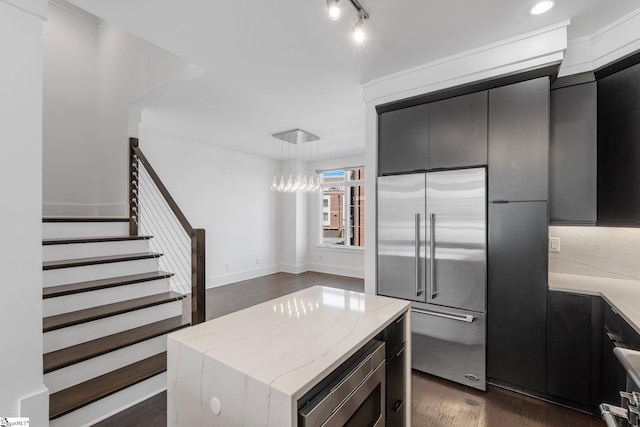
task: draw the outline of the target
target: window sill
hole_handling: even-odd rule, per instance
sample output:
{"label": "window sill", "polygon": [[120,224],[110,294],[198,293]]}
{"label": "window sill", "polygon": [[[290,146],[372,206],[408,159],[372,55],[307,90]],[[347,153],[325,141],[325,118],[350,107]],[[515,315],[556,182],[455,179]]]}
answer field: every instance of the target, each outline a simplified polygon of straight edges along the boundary
{"label": "window sill", "polygon": [[366,248],[362,247],[351,246],[333,245],[321,244],[317,244],[314,246],[318,249],[323,250],[334,251],[357,252],[364,252]]}

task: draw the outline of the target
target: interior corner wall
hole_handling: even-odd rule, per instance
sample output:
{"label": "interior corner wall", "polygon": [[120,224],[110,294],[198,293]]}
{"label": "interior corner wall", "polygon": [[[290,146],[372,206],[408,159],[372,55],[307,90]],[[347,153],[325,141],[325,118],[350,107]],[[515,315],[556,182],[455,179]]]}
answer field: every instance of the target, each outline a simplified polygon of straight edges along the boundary
{"label": "interior corner wall", "polygon": [[100,160],[98,194],[105,214],[126,216],[128,212],[128,169],[129,105],[156,88],[176,78],[191,68],[192,64],[103,20],[98,26],[98,148],[98,153]]}
{"label": "interior corner wall", "polygon": [[[318,194],[308,195],[307,204],[307,257],[310,270],[326,273],[353,277],[364,278],[364,250],[360,249],[325,247],[320,245],[320,229],[321,225],[320,212],[321,199]],[[361,166],[365,164],[365,157],[361,156],[354,156],[318,161],[310,165],[310,169],[316,170],[337,169],[355,166]],[[371,209],[367,199],[365,209]],[[368,245],[366,240],[364,245],[368,248],[375,246]],[[364,190],[368,192],[368,187]],[[368,170],[365,175],[368,176]]]}
{"label": "interior corner wall", "polygon": [[140,147],[193,227],[206,229],[206,266],[207,288],[266,275],[280,271],[279,261],[280,247],[280,219],[279,194],[269,190],[277,163],[272,160],[231,151],[196,142],[168,136],[144,128],[144,114],[140,132]]}
{"label": "interior corner wall", "polygon": [[96,186],[98,177],[95,173],[101,163],[97,152],[97,29],[96,24],[52,5],[47,20],[43,26],[44,59],[43,82],[43,214],[48,215],[97,215],[96,208],[99,201]]}
{"label": "interior corner wall", "polygon": [[43,20],[47,2],[18,2],[19,8],[6,1],[0,0],[0,57],[2,61],[0,76],[3,86],[0,101],[0,116],[2,120],[0,132],[0,195],[4,203],[0,225],[0,266],[3,276],[3,304],[0,313],[0,341],[3,345],[0,369],[0,417],[29,417],[32,426],[48,426],[48,391],[43,384],[42,343],[42,257],[41,253],[42,225],[42,125]]}
{"label": "interior corner wall", "polygon": [[80,216],[128,216],[128,168],[129,106],[142,96],[191,69],[194,65],[105,21],[96,22],[52,5],[49,18],[44,26],[44,69],[43,186],[43,209],[45,215]]}

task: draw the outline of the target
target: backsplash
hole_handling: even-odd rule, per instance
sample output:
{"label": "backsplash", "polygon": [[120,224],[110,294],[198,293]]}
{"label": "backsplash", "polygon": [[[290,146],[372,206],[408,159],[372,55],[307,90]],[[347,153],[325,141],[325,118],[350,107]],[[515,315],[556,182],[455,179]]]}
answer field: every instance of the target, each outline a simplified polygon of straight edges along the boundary
{"label": "backsplash", "polygon": [[602,277],[640,280],[640,229],[636,228],[591,227],[551,226],[549,230],[549,237],[560,237],[560,253],[549,252],[549,272]]}

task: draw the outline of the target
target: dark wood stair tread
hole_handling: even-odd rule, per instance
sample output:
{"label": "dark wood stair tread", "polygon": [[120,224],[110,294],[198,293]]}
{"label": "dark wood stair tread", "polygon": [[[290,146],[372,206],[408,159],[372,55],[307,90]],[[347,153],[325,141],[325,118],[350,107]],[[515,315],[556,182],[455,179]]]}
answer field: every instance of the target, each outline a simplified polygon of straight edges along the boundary
{"label": "dark wood stair tread", "polygon": [[165,390],[147,399],[92,426],[93,427],[155,427],[167,425],[167,392]]}
{"label": "dark wood stair tread", "polygon": [[70,238],[61,238],[43,239],[42,245],[46,246],[53,245],[76,244],[92,243],[113,242],[127,241],[148,240],[152,238],[152,236],[144,236],[136,235],[134,236],[114,236],[94,237],[80,238],[82,237]]}
{"label": "dark wood stair tread", "polygon": [[133,311],[179,300],[186,296],[173,292],[163,292],[163,293],[127,300],[66,313],[43,318],[43,332],[47,332],[92,321]]}
{"label": "dark wood stair tread", "polygon": [[55,419],[112,394],[166,371],[166,351],[116,370],[52,394],[50,397],[49,414],[50,419]]}
{"label": "dark wood stair tread", "polygon": [[48,270],[66,268],[101,264],[139,260],[159,257],[163,255],[161,253],[144,252],[143,253],[139,253],[116,255],[93,257],[72,259],[51,261],[43,262],[43,270]]}
{"label": "dark wood stair tread", "polygon": [[129,218],[121,217],[43,217],[43,223],[60,223],[83,222],[129,222]]}
{"label": "dark wood stair tread", "polygon": [[110,352],[153,338],[166,334],[190,325],[183,323],[182,316],[176,316],[171,318],[114,334],[44,354],[43,357],[43,370],[45,374]]}
{"label": "dark wood stair tread", "polygon": [[45,299],[68,295],[102,289],[150,281],[163,279],[173,276],[173,273],[161,271],[152,272],[101,279],[47,287],[43,288],[43,298]]}

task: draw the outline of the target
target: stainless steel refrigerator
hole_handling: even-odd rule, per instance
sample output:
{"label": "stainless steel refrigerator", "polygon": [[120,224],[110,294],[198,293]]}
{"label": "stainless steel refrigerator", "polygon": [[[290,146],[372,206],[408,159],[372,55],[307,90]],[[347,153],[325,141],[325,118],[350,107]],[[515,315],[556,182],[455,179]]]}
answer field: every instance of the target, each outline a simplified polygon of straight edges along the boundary
{"label": "stainless steel refrigerator", "polygon": [[480,389],[486,389],[486,253],[487,231],[486,169],[483,167],[378,177],[377,294],[412,300],[411,318],[412,338],[412,368]]}

